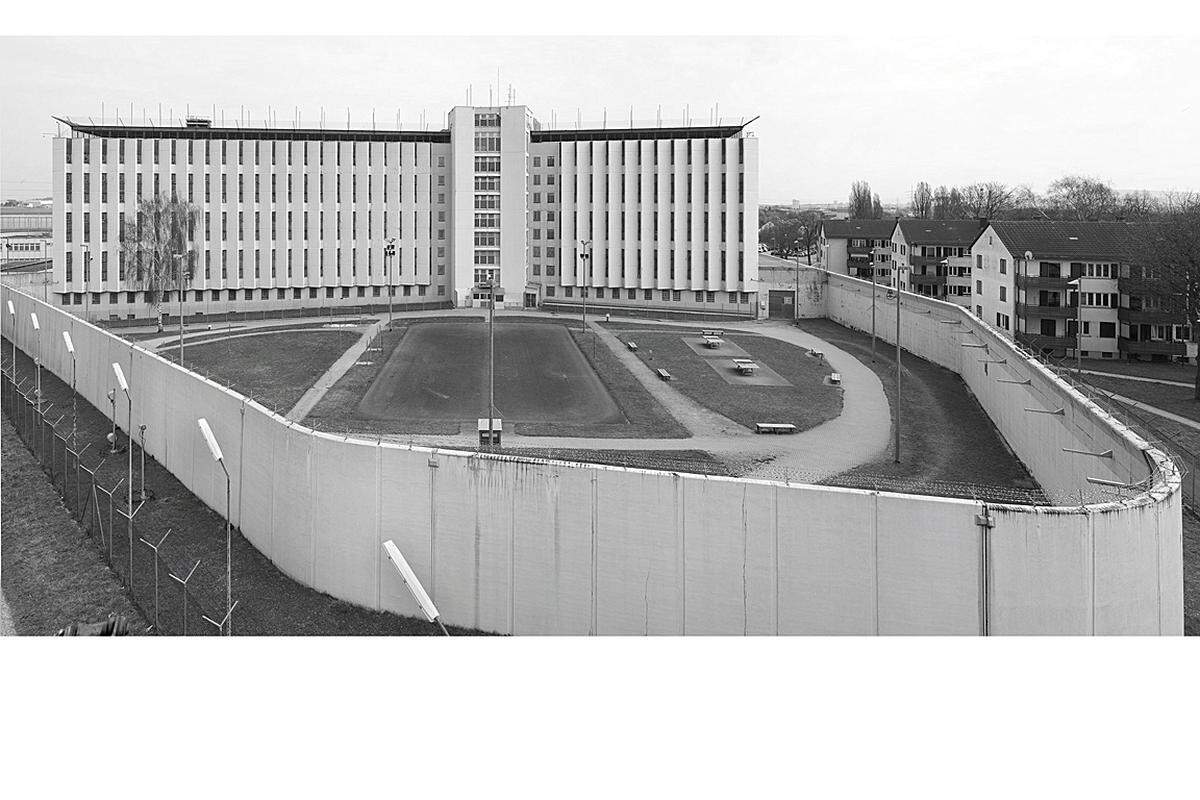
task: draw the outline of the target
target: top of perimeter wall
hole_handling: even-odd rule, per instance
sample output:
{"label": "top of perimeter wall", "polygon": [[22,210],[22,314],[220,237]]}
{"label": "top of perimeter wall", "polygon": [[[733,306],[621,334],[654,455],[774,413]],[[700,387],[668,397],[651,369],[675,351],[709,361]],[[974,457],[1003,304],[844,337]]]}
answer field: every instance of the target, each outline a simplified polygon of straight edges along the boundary
{"label": "top of perimeter wall", "polygon": [[[1089,478],[1129,485],[1130,489],[1114,489],[1114,502],[1086,505],[1091,512],[1137,504],[1153,503],[1179,490],[1181,475],[1171,459],[1052,372],[1046,366],[959,305],[906,292],[900,292],[900,334],[902,349],[960,374],[1015,454],[1025,463],[1044,490],[1056,496],[1094,495],[1099,485]],[[802,267],[797,311],[800,317],[826,317],[844,326],[864,332],[872,330],[872,283],[814,267]],[[878,338],[895,345],[897,294],[886,287],[876,287],[874,298],[874,327]],[[1082,512],[1085,504],[1055,509],[1061,513]]]}

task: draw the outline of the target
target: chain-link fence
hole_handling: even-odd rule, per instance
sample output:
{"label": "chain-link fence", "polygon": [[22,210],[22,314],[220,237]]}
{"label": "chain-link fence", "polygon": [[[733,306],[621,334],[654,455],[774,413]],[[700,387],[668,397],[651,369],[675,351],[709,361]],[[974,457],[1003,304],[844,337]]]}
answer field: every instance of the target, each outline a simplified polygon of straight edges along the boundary
{"label": "chain-link fence", "polygon": [[[118,430],[110,442],[81,444],[75,436],[71,408],[60,409],[39,398],[36,376],[16,376],[11,364],[0,378],[3,412],[60,495],[72,517],[128,591],[134,605],[151,624],[151,632],[174,635],[212,635],[220,633],[224,616],[223,586],[199,586],[196,561],[190,563],[180,547],[171,547],[169,531],[151,530],[137,518],[145,500],[141,448]],[[132,446],[134,468],[115,484],[107,487],[98,475],[101,465],[113,458],[128,462]],[[130,473],[137,485],[129,490]]]}

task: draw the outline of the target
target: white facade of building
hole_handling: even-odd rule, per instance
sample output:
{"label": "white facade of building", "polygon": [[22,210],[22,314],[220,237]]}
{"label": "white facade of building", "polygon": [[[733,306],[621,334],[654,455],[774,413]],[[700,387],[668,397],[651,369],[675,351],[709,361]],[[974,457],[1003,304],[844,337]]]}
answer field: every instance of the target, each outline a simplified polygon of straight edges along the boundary
{"label": "white facade of building", "polygon": [[[120,252],[121,225],[134,219],[139,199],[162,195],[188,201],[197,211],[189,249],[195,270],[186,290],[187,315],[387,305],[389,283],[399,306],[470,305],[485,296],[478,284],[494,277],[499,301],[508,306],[581,304],[586,287],[588,305],[754,316],[757,304],[757,141],[737,126],[544,131],[527,107],[453,107],[445,131],[358,131],[189,127],[155,128],[67,123],[68,135],[53,139],[54,221],[54,290],[60,303],[92,318],[146,317],[150,307]],[[397,256],[388,273],[384,251],[393,240]]]}

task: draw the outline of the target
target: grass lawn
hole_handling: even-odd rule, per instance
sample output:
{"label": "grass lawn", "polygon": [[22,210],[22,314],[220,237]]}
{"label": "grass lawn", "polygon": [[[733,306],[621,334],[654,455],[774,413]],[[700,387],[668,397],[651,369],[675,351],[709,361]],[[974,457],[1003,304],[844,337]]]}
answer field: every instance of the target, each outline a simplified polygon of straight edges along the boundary
{"label": "grass lawn", "polygon": [[[322,330],[246,337],[205,344],[190,345],[185,341],[184,353],[185,365],[194,371],[232,388],[269,408],[285,414],[324,373],[359,337],[360,333],[340,330]],[[167,347],[158,354],[177,362],[178,351]]]}
{"label": "grass lawn", "polygon": [[133,604],[128,593],[69,514],[43,471],[18,437],[10,421],[0,418],[0,446],[3,458],[3,475],[0,485],[3,537],[0,549],[3,594],[9,605],[16,632],[21,635],[50,635],[71,623],[101,622],[114,613],[127,617],[131,633],[144,633],[149,625]]}
{"label": "grass lawn", "polygon": [[[497,408],[519,435],[627,438],[686,438],[688,432],[653,397],[605,345],[596,347],[566,320],[505,316],[497,333]],[[313,427],[337,432],[354,431],[382,434],[455,434],[484,414],[487,369],[484,319],[458,317],[405,320],[394,323],[380,353],[371,353],[371,364],[355,365],[332,387],[303,422]],[[553,325],[553,339],[544,334]]]}
{"label": "grass lawn", "polygon": [[[1089,384],[1105,391],[1121,395],[1184,417],[1200,422],[1200,401],[1195,400],[1193,387],[1181,387],[1083,374],[1082,378]],[[1138,412],[1143,416],[1149,412]]]}
{"label": "grass lawn", "polygon": [[[1092,370],[1166,380],[1194,383],[1196,376],[1196,366],[1172,362],[1159,362],[1099,359],[1083,359],[1081,365],[1084,370]],[[1073,369],[1075,363],[1073,359],[1064,359],[1063,363],[1065,367]]]}
{"label": "grass lawn", "polygon": [[[824,482],[829,484],[859,486],[877,484],[886,489],[891,481],[900,490],[919,493],[923,484],[937,484],[931,493],[953,493],[956,485],[974,485],[980,499],[1003,499],[1003,493],[987,491],[987,487],[1021,490],[1036,497],[1040,494],[1037,483],[1002,438],[958,374],[906,352],[903,356],[903,424],[901,430],[901,464],[895,464],[893,447],[882,460],[860,466]],[[894,350],[882,349],[883,355],[872,363],[870,352],[870,337],[825,319],[801,320],[800,328],[850,353],[878,374],[892,409],[896,408]],[[973,496],[966,490],[956,493],[960,496]]]}
{"label": "grass lawn", "polygon": [[[234,631],[238,635],[440,635],[440,629],[422,620],[364,609],[333,598],[302,585],[281,573],[270,561],[235,531],[233,539],[233,596],[242,601],[235,613]],[[202,503],[165,469],[148,457],[146,464],[146,484],[153,497],[136,516],[135,535],[156,541],[172,530],[163,550],[164,588],[173,583],[164,577],[167,568],[183,575],[198,558],[202,563],[189,585],[204,608],[212,612],[224,607],[224,581],[225,538],[223,518]],[[110,423],[93,405],[80,401],[79,442],[92,444],[83,457],[86,465],[96,469],[99,484],[111,488],[125,476],[126,464],[124,457],[104,458],[105,439]],[[43,371],[43,389],[48,401],[61,408],[70,406],[71,388],[47,371]],[[148,582],[140,574],[134,584],[140,607],[150,610],[154,601],[146,596]],[[32,374],[34,365],[24,353],[18,351],[18,379]],[[5,540],[8,534],[9,506],[5,502]],[[145,558],[146,548],[137,548],[138,559]],[[66,419],[59,432],[69,430],[70,420]],[[124,564],[122,555],[113,560]],[[175,618],[164,612],[164,620]],[[118,545],[124,537],[116,536]]]}
{"label": "grass lawn", "polygon": [[726,334],[725,341],[742,348],[761,365],[768,367],[790,382],[792,386],[766,386],[733,384],[727,381],[687,344],[679,333],[647,329],[632,336],[622,336],[622,341],[633,337],[639,347],[636,355],[650,369],[666,368],[673,376],[672,385],[697,403],[750,429],[758,422],[793,423],[799,430],[806,430],[838,416],[842,407],[842,389],[824,384],[824,379],[832,371],[825,362],[809,357],[806,350],[772,338],[749,334]]}

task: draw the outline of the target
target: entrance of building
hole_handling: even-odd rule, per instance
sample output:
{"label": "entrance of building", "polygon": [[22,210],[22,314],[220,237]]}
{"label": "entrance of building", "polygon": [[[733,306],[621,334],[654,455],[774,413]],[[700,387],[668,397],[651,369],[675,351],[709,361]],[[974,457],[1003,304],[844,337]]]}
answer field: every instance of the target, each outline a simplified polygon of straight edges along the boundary
{"label": "entrance of building", "polygon": [[527,308],[535,308],[537,305],[537,294],[532,292],[526,292],[524,296],[525,300],[524,306]]}
{"label": "entrance of building", "polygon": [[795,299],[794,292],[787,290],[771,290],[769,293],[769,303],[768,314],[769,318],[792,319],[795,317],[794,301]]}

